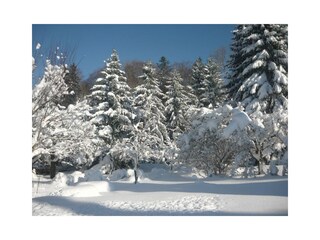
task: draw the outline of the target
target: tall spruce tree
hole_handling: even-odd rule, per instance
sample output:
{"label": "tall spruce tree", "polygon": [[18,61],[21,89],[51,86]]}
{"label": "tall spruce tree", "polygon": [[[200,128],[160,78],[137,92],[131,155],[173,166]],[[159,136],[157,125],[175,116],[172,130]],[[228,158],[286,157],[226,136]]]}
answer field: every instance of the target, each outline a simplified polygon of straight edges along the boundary
{"label": "tall spruce tree", "polygon": [[202,102],[205,107],[208,107],[210,104],[213,108],[218,106],[224,99],[224,94],[222,90],[223,85],[223,81],[221,76],[221,72],[220,68],[221,68],[218,64],[213,58],[209,58],[206,65],[205,66],[204,71],[205,75],[205,79],[202,83],[202,89],[205,89],[200,97],[200,102]]}
{"label": "tall spruce tree", "polygon": [[185,115],[192,101],[191,93],[188,92],[182,84],[183,80],[181,76],[177,70],[173,70],[173,71],[170,77],[170,84],[167,88],[167,95],[168,99],[165,104],[165,113],[168,133],[171,140],[176,140],[177,137],[186,130],[188,124],[186,115]]}
{"label": "tall spruce tree", "polygon": [[80,96],[80,83],[81,79],[79,70],[75,64],[73,63],[67,68],[66,69],[66,74],[64,80],[68,87],[68,94],[66,94],[64,95],[64,99],[62,103],[62,105],[66,107],[71,104],[75,105]]}
{"label": "tall spruce tree", "polygon": [[164,99],[161,100],[165,101],[166,99],[167,88],[166,86],[168,85],[169,77],[171,70],[170,64],[167,58],[163,56],[160,59],[158,65],[157,63],[158,69],[158,74],[157,74],[159,82],[159,87],[165,95],[164,94]]}
{"label": "tall spruce tree", "polygon": [[107,61],[106,66],[102,73],[105,77],[97,79],[95,84],[92,89],[92,92],[90,96],[91,104],[91,112],[93,117],[92,122],[93,120],[98,127],[98,135],[111,147],[116,141],[120,141],[125,138],[130,138],[132,129],[131,119],[132,121],[131,98],[130,87],[127,85],[124,71],[122,71],[120,61],[116,50],[113,50],[111,56]]}
{"label": "tall spruce tree", "polygon": [[198,58],[194,63],[192,67],[192,88],[195,94],[199,101],[198,103],[199,107],[203,107],[206,103],[201,102],[200,99],[202,97],[200,97],[205,91],[205,89],[203,89],[203,83],[205,80],[205,74],[204,72],[205,66],[203,63],[201,58]]}
{"label": "tall spruce tree", "polygon": [[288,69],[287,52],[288,48],[287,31],[287,25],[271,24],[257,24],[253,25],[239,25],[234,32],[233,42],[231,47],[232,53],[228,65],[230,70],[229,83],[226,88],[234,101],[239,102],[246,107],[246,111],[250,113],[259,110],[265,113],[271,113],[282,107],[287,107],[288,89]]}
{"label": "tall spruce tree", "polygon": [[143,133],[144,138],[139,140],[140,143],[145,145],[149,147],[150,149],[149,159],[161,160],[161,153],[166,145],[170,142],[164,122],[165,122],[164,110],[164,106],[162,102],[163,93],[159,87],[159,83],[156,77],[156,70],[150,61],[143,68],[143,74],[140,78],[142,79],[143,83],[136,87],[134,94],[134,99],[133,103],[135,108],[135,112],[137,115],[135,122],[137,129]]}

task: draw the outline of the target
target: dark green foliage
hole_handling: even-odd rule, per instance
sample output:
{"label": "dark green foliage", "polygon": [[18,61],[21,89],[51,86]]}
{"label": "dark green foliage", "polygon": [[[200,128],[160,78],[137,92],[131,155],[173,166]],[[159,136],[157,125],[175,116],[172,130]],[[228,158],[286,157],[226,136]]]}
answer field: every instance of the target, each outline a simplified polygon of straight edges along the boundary
{"label": "dark green foliage", "polygon": [[167,95],[168,99],[165,104],[166,108],[165,109],[166,123],[169,136],[171,140],[176,140],[177,136],[184,132],[189,124],[186,115],[186,113],[190,106],[193,98],[195,97],[190,94],[182,84],[182,79],[178,71],[174,70],[171,75],[169,79],[170,85],[167,86]]}
{"label": "dark green foliage", "polygon": [[227,86],[227,90],[231,98],[236,102],[240,102],[246,107],[246,111],[250,112],[258,110],[268,113],[274,112],[278,107],[286,107],[288,94],[288,81],[287,76],[288,72],[287,53],[288,48],[287,43],[287,25],[271,24],[257,24],[253,25],[240,25],[234,32],[233,42],[231,47],[232,53],[228,65],[230,72],[229,78],[230,82]]}
{"label": "dark green foliage", "polygon": [[75,105],[80,96],[80,90],[81,92],[80,86],[81,76],[80,78],[80,73],[76,65],[75,64],[71,64],[70,67],[67,68],[66,71],[67,72],[64,78],[64,80],[68,87],[68,94],[65,94],[61,104],[62,105],[66,107],[71,104]]}

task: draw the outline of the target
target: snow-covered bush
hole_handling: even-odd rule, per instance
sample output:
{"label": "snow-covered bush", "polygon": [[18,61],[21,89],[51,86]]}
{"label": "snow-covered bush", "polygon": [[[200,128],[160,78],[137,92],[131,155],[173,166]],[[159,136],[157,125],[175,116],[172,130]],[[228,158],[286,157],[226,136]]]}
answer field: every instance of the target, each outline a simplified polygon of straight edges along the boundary
{"label": "snow-covered bush", "polygon": [[94,135],[95,127],[87,118],[89,107],[86,101],[79,102],[75,105],[69,105],[68,108],[62,107],[59,103],[67,93],[67,86],[64,81],[65,70],[63,66],[52,66],[48,60],[44,76],[40,83],[34,88],[32,101],[33,105],[32,112],[32,143],[33,163],[40,162],[49,164],[53,161],[64,161],[76,166],[89,166],[94,159],[96,154],[102,146],[102,142]]}
{"label": "snow-covered bush", "polygon": [[193,126],[190,131],[182,135],[179,142],[180,148],[180,159],[185,161],[200,170],[204,170],[208,175],[213,174],[225,174],[234,161],[235,156],[239,155],[245,148],[243,147],[244,143],[240,142],[236,132],[241,131],[246,128],[250,121],[247,115],[238,109],[234,109],[228,105],[212,110],[206,108],[202,108],[197,117],[192,123]]}
{"label": "snow-covered bush", "polygon": [[274,166],[281,163],[287,165],[287,110],[280,110],[270,114],[264,114],[260,112],[255,112],[249,115],[243,111],[241,105],[233,109],[229,104],[212,110],[203,107],[197,114],[193,121],[191,130],[182,135],[179,140],[180,154],[179,158],[189,164],[201,170],[205,170],[207,174],[224,174],[230,169],[232,175],[236,174],[238,167],[245,167],[245,174],[252,174],[252,166],[258,164],[258,174],[263,173],[263,165],[271,163],[270,170],[270,174],[278,175],[277,170]]}
{"label": "snow-covered bush", "polygon": [[248,132],[248,136],[252,144],[250,151],[251,156],[258,162],[258,171],[259,173],[263,172],[261,165],[267,164],[273,161],[277,161],[277,163],[287,165],[288,137],[288,111],[281,108],[276,111],[272,113],[268,114],[264,114],[258,111],[255,112],[250,115],[252,119],[254,124],[252,124]]}

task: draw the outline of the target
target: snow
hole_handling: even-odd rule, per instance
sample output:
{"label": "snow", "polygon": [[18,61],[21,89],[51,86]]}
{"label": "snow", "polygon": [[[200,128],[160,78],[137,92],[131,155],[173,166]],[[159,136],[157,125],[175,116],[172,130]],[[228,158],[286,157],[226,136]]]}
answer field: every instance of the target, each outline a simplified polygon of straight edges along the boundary
{"label": "snow", "polygon": [[[62,216],[70,215],[109,216],[169,216],[173,215],[186,216],[211,216],[216,215],[220,216],[241,215],[288,215],[288,181],[287,177],[261,175],[254,178],[233,178],[216,176],[209,178],[204,178],[192,169],[185,167],[178,167],[171,172],[166,165],[158,164],[141,164],[140,179],[137,184],[133,184],[132,177],[133,170],[115,171],[109,181],[89,181],[72,183],[70,176],[79,176],[79,172],[68,174],[60,174],[53,182],[47,176],[33,176],[33,195],[32,212],[34,216],[42,215],[47,216],[57,215]],[[114,175],[121,176],[119,179]]]}
{"label": "snow", "polygon": [[273,62],[271,62],[273,61],[269,62],[268,67],[269,70],[276,70],[277,69],[277,65]]}
{"label": "snow", "polygon": [[264,65],[265,63],[265,61],[263,60],[259,60],[261,59],[257,60],[251,64],[249,65],[243,70],[242,75],[245,75],[246,74],[253,69],[259,68],[260,67]]}
{"label": "snow", "polygon": [[280,83],[286,85],[288,84],[288,80],[286,76],[280,71],[279,70],[275,70],[274,73],[275,77],[274,75],[274,81],[278,83]]}
{"label": "snow", "polygon": [[234,132],[238,130],[242,130],[247,127],[252,120],[250,118],[246,113],[235,108],[235,109],[232,110],[232,118],[228,126],[224,129],[223,134],[224,137],[228,138]]}
{"label": "snow", "polygon": [[101,196],[101,194],[109,191],[109,186],[108,182],[104,181],[97,181],[93,182],[82,182],[77,184],[73,186],[68,186],[63,188],[57,192],[51,194],[56,196],[75,197],[94,197]]}
{"label": "snow", "polygon": [[265,82],[260,88],[258,92],[259,99],[261,100],[265,99],[268,95],[272,93],[272,89],[271,85],[267,82]]}

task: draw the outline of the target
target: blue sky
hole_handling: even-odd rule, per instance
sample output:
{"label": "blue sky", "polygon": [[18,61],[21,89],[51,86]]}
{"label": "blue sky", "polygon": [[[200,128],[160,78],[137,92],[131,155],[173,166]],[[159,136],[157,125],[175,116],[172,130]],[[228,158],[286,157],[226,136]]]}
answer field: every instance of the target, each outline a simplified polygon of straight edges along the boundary
{"label": "blue sky", "polygon": [[32,27],[32,36],[33,50],[38,42],[43,46],[38,51],[44,51],[54,45],[71,46],[76,46],[76,57],[75,59],[85,78],[92,72],[98,68],[104,65],[104,60],[110,57],[113,48],[118,51],[122,64],[131,60],[138,60],[158,62],[161,56],[166,56],[171,63],[176,62],[187,61],[194,62],[197,57],[205,59],[219,47],[224,47],[229,48],[232,35],[231,31],[234,29],[235,25],[208,24],[193,25],[185,24],[163,24],[159,25],[137,24],[132,25],[128,24],[99,24],[95,25],[69,24],[34,24]]}

